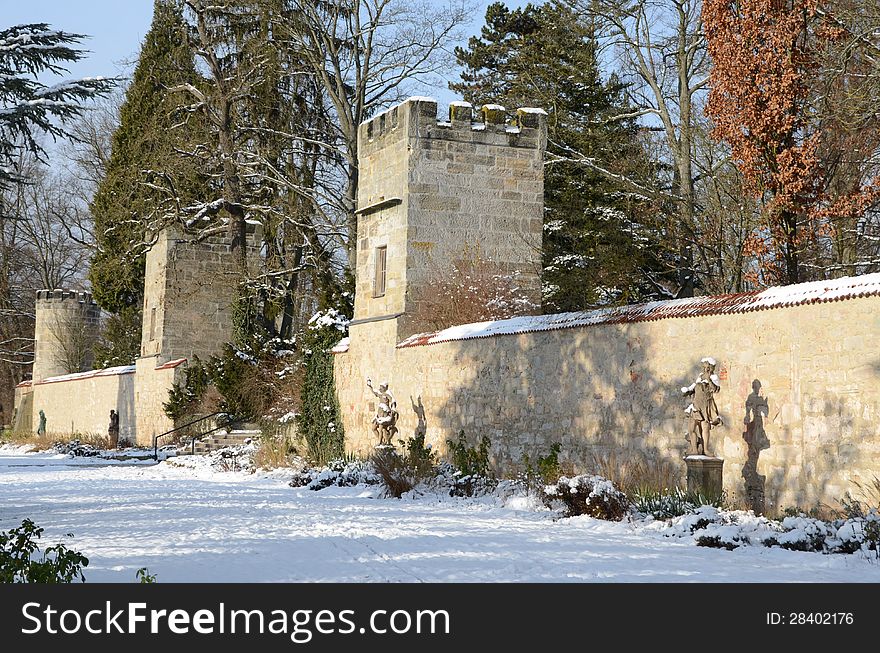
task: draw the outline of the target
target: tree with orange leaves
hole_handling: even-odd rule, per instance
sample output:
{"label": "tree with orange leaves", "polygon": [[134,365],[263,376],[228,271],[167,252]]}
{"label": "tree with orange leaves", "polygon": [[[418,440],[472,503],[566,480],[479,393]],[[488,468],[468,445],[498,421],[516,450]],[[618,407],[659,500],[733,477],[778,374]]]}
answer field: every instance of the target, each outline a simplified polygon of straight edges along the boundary
{"label": "tree with orange leaves", "polygon": [[713,136],[728,143],[748,189],[764,201],[762,228],[751,236],[746,246],[760,262],[763,279],[771,282],[796,283],[801,280],[799,254],[805,241],[816,227],[812,222],[810,209],[816,204],[822,171],[818,155],[819,134],[811,131],[806,110],[809,97],[808,78],[817,67],[808,40],[808,22],[815,13],[816,0],[705,0],[703,8],[704,27],[713,67],[710,74],[710,91],[706,111],[714,123]]}
{"label": "tree with orange leaves", "polygon": [[[713,137],[727,143],[748,190],[761,200],[763,207],[759,228],[745,241],[745,253],[758,263],[751,271],[752,280],[760,284],[796,283],[807,279],[803,258],[823,250],[820,242],[833,235],[836,222],[865,212],[879,200],[877,176],[867,175],[853,156],[840,157],[854,143],[832,111],[836,95],[852,88],[850,81],[827,83],[841,68],[827,65],[827,55],[837,41],[845,41],[851,36],[834,11],[840,3],[811,0],[704,0],[703,19],[708,48],[713,64],[706,114],[714,121]],[[845,157],[850,169],[842,175],[838,161]],[[841,186],[839,180],[849,174],[857,183]],[[822,269],[821,277],[831,272]]]}

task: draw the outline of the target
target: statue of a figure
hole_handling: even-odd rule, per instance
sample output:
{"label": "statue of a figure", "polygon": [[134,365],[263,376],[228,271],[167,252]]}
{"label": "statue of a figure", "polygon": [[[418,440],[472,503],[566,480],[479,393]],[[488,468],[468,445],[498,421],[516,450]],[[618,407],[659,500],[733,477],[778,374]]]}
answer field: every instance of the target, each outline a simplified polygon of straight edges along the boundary
{"label": "statue of a figure", "polygon": [[116,411],[111,409],[110,414],[110,420],[108,428],[108,435],[110,442],[110,446],[114,449],[118,448],[119,432],[119,415]]}
{"label": "statue of a figure", "polygon": [[372,420],[373,430],[379,440],[379,445],[391,445],[393,436],[398,432],[396,425],[397,420],[399,416],[395,399],[388,389],[388,383],[384,382],[379,385],[379,389],[377,392],[373,387],[371,379],[367,377],[367,385],[371,392],[378,398],[379,402],[377,413]]}
{"label": "statue of a figure", "polygon": [[715,373],[716,361],[710,357],[701,359],[702,371],[693,384],[681,388],[682,395],[694,397],[685,411],[690,420],[690,428],[688,433],[689,443],[688,455],[702,455],[711,456],[709,445],[711,428],[722,424],[714,398],[715,393],[720,390],[719,379]]}
{"label": "statue of a figure", "polygon": [[39,420],[37,432],[38,435],[46,435],[46,415],[42,409],[38,411],[39,416]]}

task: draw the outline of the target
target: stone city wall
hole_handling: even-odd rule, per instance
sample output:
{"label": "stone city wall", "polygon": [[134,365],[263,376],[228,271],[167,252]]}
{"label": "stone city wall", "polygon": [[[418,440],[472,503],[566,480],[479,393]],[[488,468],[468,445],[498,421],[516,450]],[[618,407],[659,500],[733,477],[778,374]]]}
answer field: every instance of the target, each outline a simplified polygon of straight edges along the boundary
{"label": "stone city wall", "polygon": [[472,445],[483,435],[489,436],[495,469],[508,474],[520,467],[524,456],[546,455],[554,441],[562,445],[561,461],[573,465],[576,471],[593,471],[643,462],[649,466],[668,465],[684,476],[687,423],[680,387],[690,385],[699,372],[702,356],[717,358],[721,389],[716,398],[724,424],[714,429],[710,449],[724,460],[724,487],[733,500],[748,505],[765,502],[768,513],[792,505],[808,506],[834,502],[880,473],[880,313],[880,296],[867,296],[742,313],[615,323],[394,348],[392,320],[352,326],[349,351],[335,355],[337,391],[343,415],[347,450],[367,454],[377,442],[369,424],[377,406],[364,378],[389,382],[400,412],[399,437],[410,437],[418,424],[413,406],[421,400],[426,412],[427,440],[440,449],[462,429]]}
{"label": "stone city wall", "polygon": [[34,383],[32,389],[33,415],[31,427],[35,432],[39,424],[38,411],[43,410],[46,416],[47,436],[62,439],[74,437],[78,434],[108,435],[110,409],[116,410],[120,416],[120,440],[134,441],[135,406],[133,402],[135,371],[133,365],[73,375],[55,377]]}
{"label": "stone city wall", "polygon": [[31,381],[25,381],[18,384],[14,389],[14,406],[12,423],[11,424],[13,431],[23,433],[29,433],[33,431],[32,425],[33,407],[33,385]]}

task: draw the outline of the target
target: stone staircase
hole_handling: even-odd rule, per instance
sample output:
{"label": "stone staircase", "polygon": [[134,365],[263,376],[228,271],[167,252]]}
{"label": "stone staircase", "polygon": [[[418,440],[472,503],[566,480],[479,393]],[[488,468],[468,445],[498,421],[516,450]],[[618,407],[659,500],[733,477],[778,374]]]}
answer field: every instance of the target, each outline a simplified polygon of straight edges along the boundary
{"label": "stone staircase", "polygon": [[256,425],[250,424],[245,424],[228,432],[224,430],[221,430],[204,436],[195,442],[194,454],[207,454],[228,447],[246,444],[250,440],[257,440],[261,435],[261,431]]}

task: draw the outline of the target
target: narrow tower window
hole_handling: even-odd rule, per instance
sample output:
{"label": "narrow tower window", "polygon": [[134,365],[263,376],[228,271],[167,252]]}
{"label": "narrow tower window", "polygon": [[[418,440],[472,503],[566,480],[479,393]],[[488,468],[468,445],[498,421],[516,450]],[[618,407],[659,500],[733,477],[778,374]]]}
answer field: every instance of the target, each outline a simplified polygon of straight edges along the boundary
{"label": "narrow tower window", "polygon": [[386,262],[387,246],[382,246],[375,249],[375,272],[373,294],[374,297],[380,297],[385,294],[386,284]]}
{"label": "narrow tower window", "polygon": [[157,310],[156,307],[152,307],[150,315],[149,338],[150,341],[155,340],[156,313]]}

